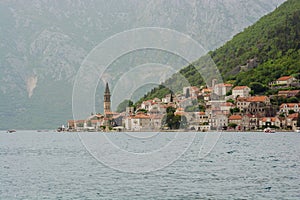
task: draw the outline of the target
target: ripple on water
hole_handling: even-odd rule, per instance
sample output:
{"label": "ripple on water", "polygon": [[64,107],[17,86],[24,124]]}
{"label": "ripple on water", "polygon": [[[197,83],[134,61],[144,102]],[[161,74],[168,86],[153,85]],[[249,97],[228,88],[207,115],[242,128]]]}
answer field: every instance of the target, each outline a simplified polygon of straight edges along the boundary
{"label": "ripple on water", "polygon": [[[205,134],[198,134],[194,145],[179,159],[166,168],[149,173],[135,174],[119,172],[104,166],[90,155],[81,143],[76,133],[64,134],[25,132],[20,131],[15,135],[0,134],[0,199],[59,199],[264,199],[299,199],[300,189],[299,165],[300,145],[300,136],[289,133],[277,133],[273,135],[254,133],[224,133],[213,150],[206,158],[198,159],[198,153]],[[121,145],[132,144],[132,139],[128,142],[117,134],[112,134],[116,143]],[[154,141],[147,142],[141,140],[131,149],[140,149],[147,144],[155,145]],[[169,141],[169,137],[161,137],[157,144],[161,145]],[[109,154],[113,152],[105,152]]]}

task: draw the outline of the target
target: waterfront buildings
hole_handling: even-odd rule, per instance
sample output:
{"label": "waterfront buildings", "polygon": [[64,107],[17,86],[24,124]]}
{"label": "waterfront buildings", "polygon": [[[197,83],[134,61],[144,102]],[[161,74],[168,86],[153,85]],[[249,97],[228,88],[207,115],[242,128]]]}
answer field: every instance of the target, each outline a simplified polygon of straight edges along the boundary
{"label": "waterfront buildings", "polygon": [[[232,84],[225,83],[219,84],[213,84],[211,88],[203,87],[199,88],[195,86],[184,87],[182,93],[168,94],[161,99],[156,97],[152,99],[143,101],[142,103],[133,107],[127,107],[125,112],[118,113],[111,111],[111,95],[108,83],[106,83],[103,99],[104,109],[104,113],[93,114],[86,119],[74,120],[68,120],[68,126],[69,130],[80,131],[108,131],[112,130],[135,131],[156,131],[169,129],[165,119],[171,113],[167,113],[168,108],[172,107],[174,111],[173,115],[186,120],[186,124],[183,128],[186,130],[200,131],[219,130],[239,130],[241,131],[261,129],[265,127],[274,127],[280,129],[285,129],[292,130],[297,128],[297,122],[299,121],[300,103],[283,103],[280,105],[272,104],[271,98],[294,98],[299,102],[299,90],[279,90],[277,94],[271,96],[263,95],[257,95],[251,96],[251,89],[247,86],[236,86],[232,88]],[[295,82],[294,78],[288,76],[277,79],[276,84],[284,84],[288,85]],[[214,100],[217,99],[223,99],[224,95],[226,100]]]}

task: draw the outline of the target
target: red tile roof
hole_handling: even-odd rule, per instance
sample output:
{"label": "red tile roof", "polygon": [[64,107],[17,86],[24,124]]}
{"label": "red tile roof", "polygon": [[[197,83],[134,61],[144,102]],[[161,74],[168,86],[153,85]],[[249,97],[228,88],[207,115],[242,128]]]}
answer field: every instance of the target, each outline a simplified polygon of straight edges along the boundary
{"label": "red tile roof", "polygon": [[242,116],[238,115],[232,115],[227,119],[232,120],[241,120],[242,118]]}
{"label": "red tile roof", "polygon": [[175,115],[179,115],[180,116],[185,115],[185,112],[183,111],[177,111],[173,114]]}
{"label": "red tile roof", "polygon": [[217,84],[214,86],[221,87],[232,87],[233,85],[232,84],[224,83],[219,83],[221,84]]}
{"label": "red tile roof", "polygon": [[264,117],[263,119],[262,117],[262,122],[270,122],[268,121],[272,122],[275,122],[276,121],[276,117]]}
{"label": "red tile roof", "polygon": [[141,113],[139,114],[138,114],[134,116],[133,116],[130,118],[137,119],[149,119],[150,117],[151,116]]}
{"label": "red tile roof", "polygon": [[297,95],[300,91],[300,90],[287,90],[285,91],[279,91],[278,94],[290,94]]}
{"label": "red tile roof", "polygon": [[289,118],[293,120],[296,120],[298,117],[299,113],[295,113],[288,115],[288,119]]}
{"label": "red tile roof", "polygon": [[284,76],[279,78],[278,77],[277,81],[286,81],[294,77],[290,76]]}
{"label": "red tile roof", "polygon": [[94,124],[98,123],[99,122],[100,124],[101,120],[91,120],[91,123]]}
{"label": "red tile roof", "polygon": [[248,97],[246,100],[246,101],[251,102],[264,102],[268,100],[268,97],[266,96],[251,96],[253,97]]}
{"label": "red tile roof", "polygon": [[203,89],[202,92],[205,93],[209,93],[213,91],[210,89]]}
{"label": "red tile roof", "polygon": [[246,88],[247,88],[251,89],[247,86],[237,86],[232,89],[234,90],[242,90]]}
{"label": "red tile roof", "polygon": [[220,106],[230,106],[230,107],[234,105],[230,102],[224,102],[226,103],[221,103]]}

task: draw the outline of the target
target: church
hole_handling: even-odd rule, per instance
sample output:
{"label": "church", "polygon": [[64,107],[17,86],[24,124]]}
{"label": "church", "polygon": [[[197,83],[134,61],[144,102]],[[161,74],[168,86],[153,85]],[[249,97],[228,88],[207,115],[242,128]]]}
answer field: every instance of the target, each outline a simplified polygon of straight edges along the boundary
{"label": "church", "polygon": [[91,114],[87,119],[81,120],[69,120],[68,123],[68,130],[71,131],[108,131],[114,127],[118,126],[122,126],[122,116],[118,113],[112,112],[111,109],[111,95],[108,82],[107,84],[106,82],[103,99],[103,106],[104,110],[103,114],[98,113],[96,114]]}

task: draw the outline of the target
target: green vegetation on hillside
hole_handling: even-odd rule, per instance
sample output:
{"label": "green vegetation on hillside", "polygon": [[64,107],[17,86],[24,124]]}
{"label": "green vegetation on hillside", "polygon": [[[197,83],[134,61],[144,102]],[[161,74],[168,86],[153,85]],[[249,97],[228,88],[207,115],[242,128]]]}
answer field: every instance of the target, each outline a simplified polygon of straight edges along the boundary
{"label": "green vegetation on hillside", "polygon": [[[262,84],[261,89],[264,90],[268,83],[275,80],[280,77],[286,75],[292,75],[299,79],[300,65],[300,0],[288,0],[271,13],[263,17],[256,23],[235,36],[223,46],[209,53],[222,75],[224,81],[229,81],[237,85],[244,85],[253,86],[258,83]],[[205,57],[184,68],[178,73],[173,75],[170,79],[166,81],[165,86],[172,85],[172,90],[176,92],[181,90],[185,83],[182,83],[178,77],[183,76],[188,80],[189,85],[198,86],[205,85],[200,73],[198,73],[199,69],[206,67]],[[156,88],[147,94],[143,99],[148,99],[155,96],[160,97],[158,94],[164,94],[161,90]]]}

